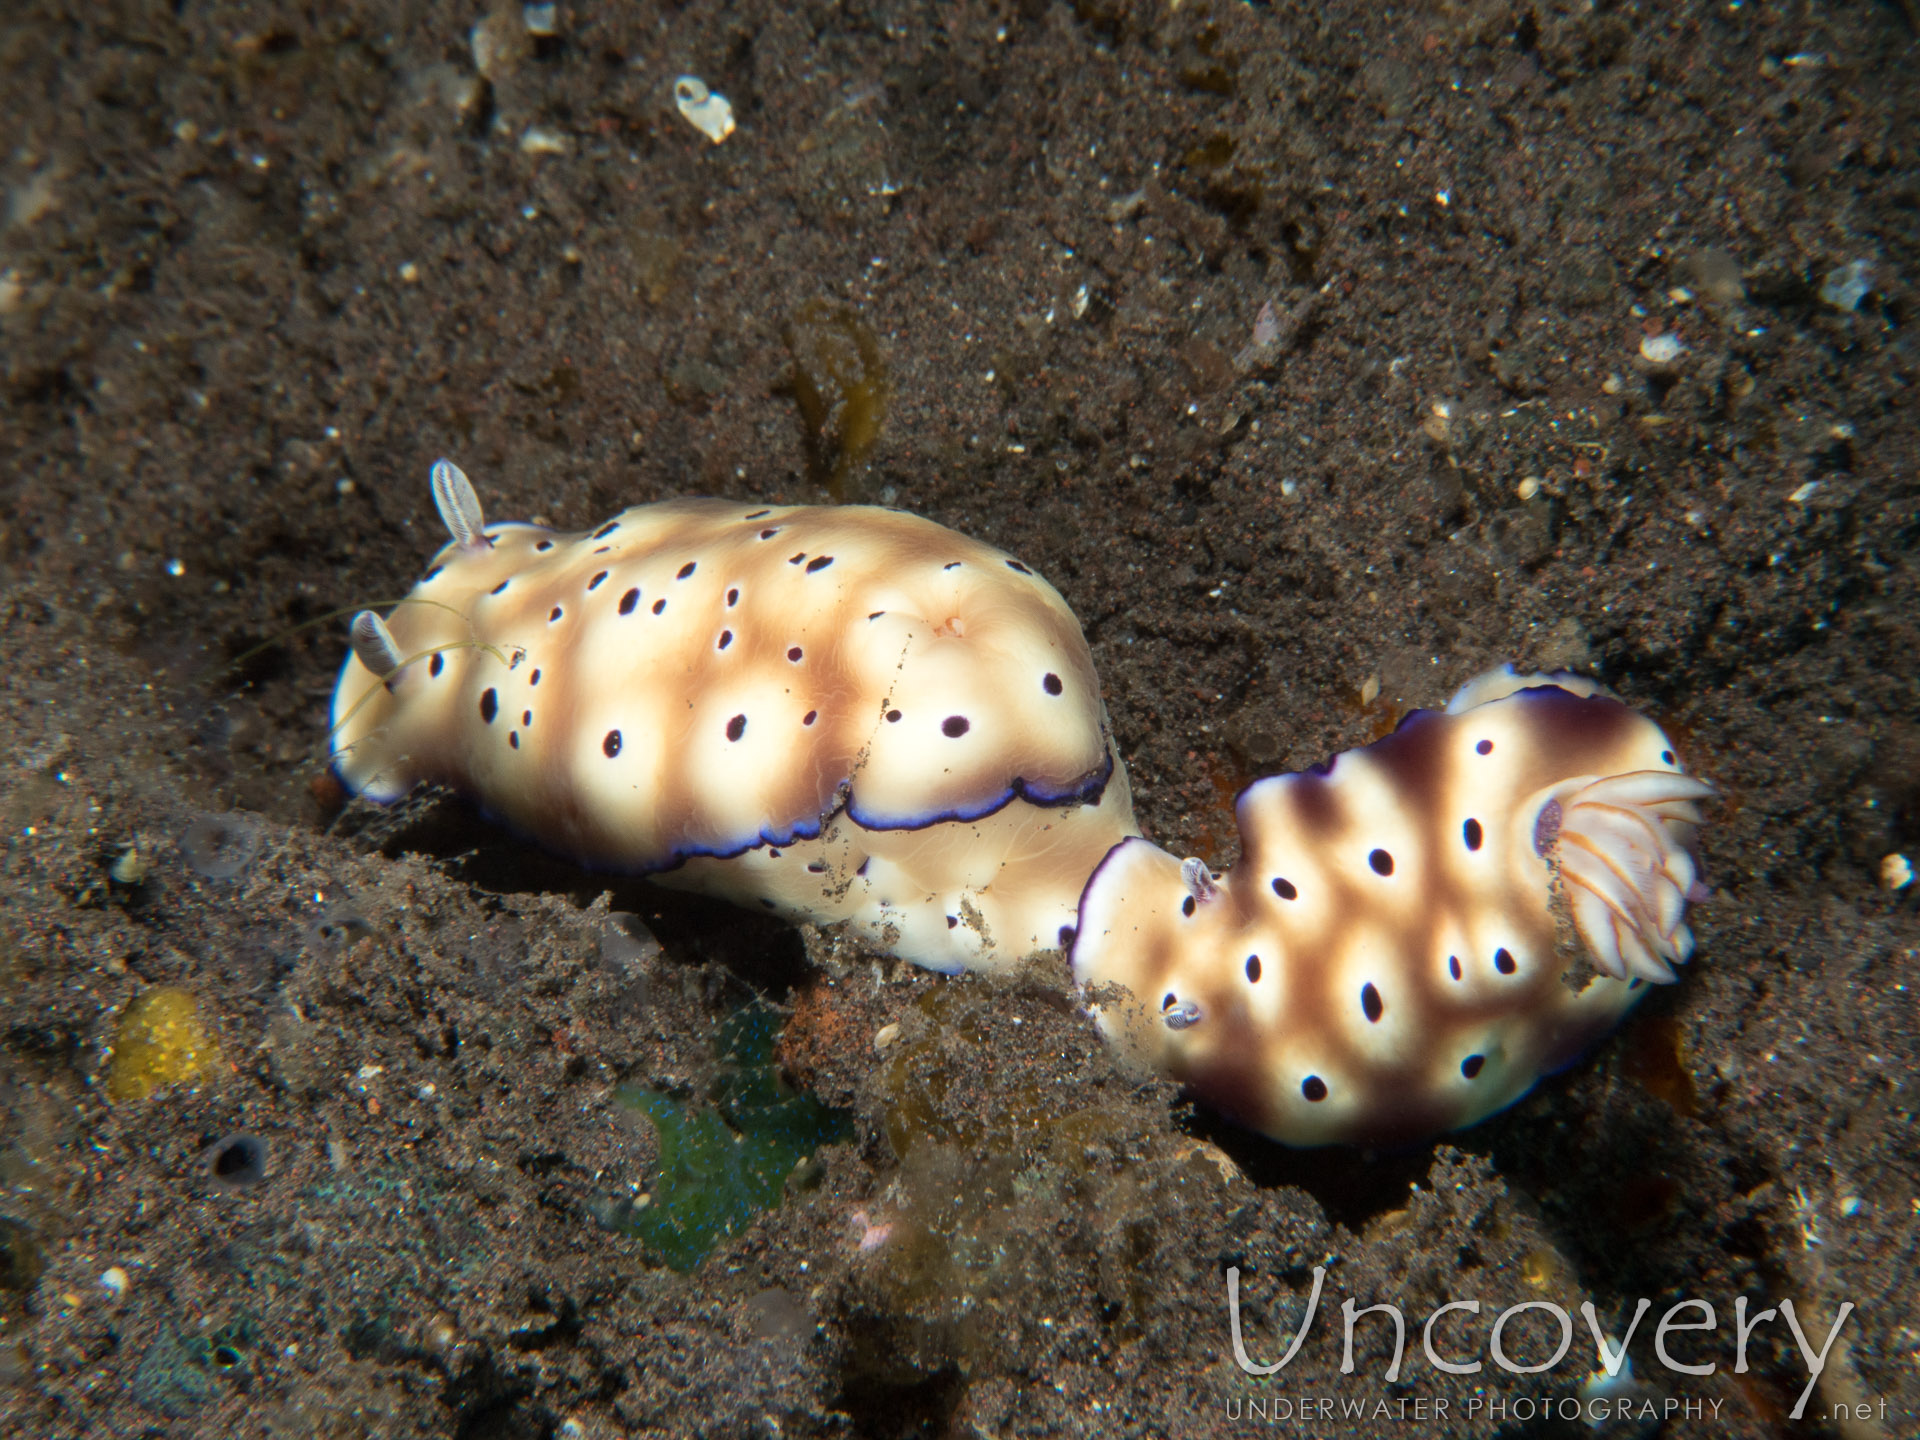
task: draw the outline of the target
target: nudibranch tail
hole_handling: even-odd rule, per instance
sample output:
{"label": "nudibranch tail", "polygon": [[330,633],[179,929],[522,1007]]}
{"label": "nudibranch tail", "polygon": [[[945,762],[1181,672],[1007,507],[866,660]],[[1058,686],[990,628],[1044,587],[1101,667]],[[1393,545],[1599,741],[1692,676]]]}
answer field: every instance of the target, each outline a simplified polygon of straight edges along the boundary
{"label": "nudibranch tail", "polygon": [[[1222,877],[1133,838],[1107,855],[1083,894],[1072,961],[1100,1027],[1117,1044],[1242,1122],[1291,1144],[1402,1142],[1470,1124],[1519,1098],[1539,1077],[1567,1066],[1642,995],[1638,980],[1665,981],[1693,949],[1685,908],[1703,894],[1689,848],[1709,786],[1681,772],[1662,730],[1587,679],[1522,676],[1507,668],[1469,682],[1446,712],[1415,712],[1389,737],[1306,772],[1257,780],[1237,800],[1242,856]],[[1576,935],[1599,969],[1576,989],[1566,983]]]}

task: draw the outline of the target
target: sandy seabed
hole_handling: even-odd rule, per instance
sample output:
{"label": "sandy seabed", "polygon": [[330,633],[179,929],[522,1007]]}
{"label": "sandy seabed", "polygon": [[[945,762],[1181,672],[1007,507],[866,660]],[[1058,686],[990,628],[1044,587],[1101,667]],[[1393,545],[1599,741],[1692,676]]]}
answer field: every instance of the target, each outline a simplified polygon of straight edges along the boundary
{"label": "sandy seabed", "polygon": [[[1920,1146],[1913,1125],[1919,887],[1889,888],[1920,839],[1920,475],[1908,330],[1920,211],[1911,5],[1567,3],[587,4],[26,4],[0,18],[0,750],[0,1434],[26,1436],[1504,1436],[1899,1437],[1920,1429]],[[677,495],[896,504],[1003,547],[1057,584],[1085,625],[1147,833],[1175,853],[1231,862],[1236,788],[1362,742],[1496,662],[1586,670],[1659,719],[1722,795],[1703,834],[1699,956],[1593,1055],[1487,1124],[1405,1152],[1284,1151],[1115,1066],[1053,966],[1008,983],[938,980],[817,934],[548,861],[443,795],[373,813],[326,782],[326,700],[350,609],[404,594],[440,536],[424,477],[441,454],[473,475],[489,515],[585,528],[625,505]],[[658,1266],[631,1223],[663,1161],[620,1086],[701,1102],[720,1083],[712,1036],[754,995],[789,1015],[780,1059],[848,1128],[693,1271]],[[184,993],[197,1073],[141,1096],[113,1083],[131,1004]],[[1316,1321],[1284,1373],[1250,1377],[1234,1359],[1225,1278],[1237,1272],[1249,1359],[1269,1365],[1306,1315],[1316,1266],[1327,1272]],[[1583,1303],[1616,1340],[1644,1297],[1630,1380],[1601,1388]],[[716,146],[675,109],[687,73],[729,98],[738,128]],[[1746,1316],[1791,1297],[1815,1350],[1850,1303],[1820,1379],[1782,1318],[1738,1341]],[[1340,1302],[1405,1312],[1402,1371],[1385,1312],[1362,1318],[1344,1374]],[[1492,1364],[1493,1317],[1529,1301],[1501,1342],[1529,1364],[1572,1346],[1538,1375]],[[1662,1363],[1654,1327],[1686,1299],[1713,1306],[1714,1329],[1667,1332]]]}

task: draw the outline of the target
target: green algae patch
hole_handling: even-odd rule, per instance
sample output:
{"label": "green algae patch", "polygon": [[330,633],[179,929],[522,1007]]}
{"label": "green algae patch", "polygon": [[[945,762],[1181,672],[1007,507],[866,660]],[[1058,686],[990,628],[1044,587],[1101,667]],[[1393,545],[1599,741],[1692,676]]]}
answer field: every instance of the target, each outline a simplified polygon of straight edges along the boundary
{"label": "green algae patch", "polygon": [[719,1241],[743,1229],[757,1213],[777,1205],[795,1168],[821,1146],[850,1137],[850,1116],[788,1086],[773,1059],[782,1017],[764,1006],[751,1006],[736,1013],[723,1024],[714,1045],[719,1072],[707,1098],[680,1099],[637,1084],[617,1089],[615,1103],[651,1122],[658,1140],[658,1162],[647,1205],[629,1211],[618,1227],[639,1239],[648,1251],[677,1272],[692,1271]]}
{"label": "green algae patch", "polygon": [[197,1077],[220,1059],[220,1045],[193,992],[181,987],[163,986],[143,992],[124,1009],[117,1025],[106,1081],[107,1096],[114,1101],[143,1099],[157,1091]]}

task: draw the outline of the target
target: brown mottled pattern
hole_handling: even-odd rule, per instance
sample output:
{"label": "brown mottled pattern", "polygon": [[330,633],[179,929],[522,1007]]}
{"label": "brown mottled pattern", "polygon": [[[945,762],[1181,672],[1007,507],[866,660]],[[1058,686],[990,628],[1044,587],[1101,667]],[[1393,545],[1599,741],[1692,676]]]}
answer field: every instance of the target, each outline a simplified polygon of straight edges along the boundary
{"label": "brown mottled pattern", "polygon": [[[1109,1035],[1245,1123],[1294,1144],[1394,1142],[1468,1124],[1517,1098],[1541,1075],[1568,1064],[1638,997],[1625,983],[1597,978],[1577,993],[1566,988],[1550,865],[1532,851],[1533,824],[1542,805],[1573,782],[1639,770],[1675,770],[1660,728],[1613,699],[1535,687],[1455,715],[1421,712],[1380,743],[1337,757],[1330,770],[1257,781],[1237,802],[1243,854],[1212,898],[1187,915],[1179,861],[1141,840],[1127,841],[1103,865],[1083,897],[1074,972],[1085,984],[1123,986],[1133,999],[1102,1004],[1099,1018]],[[1169,1001],[1199,1005],[1200,1022],[1174,1030],[1161,1017]],[[1380,875],[1369,860],[1376,849],[1392,855],[1392,874]],[[1468,847],[1466,820],[1479,821],[1481,846]],[[1296,887],[1291,902],[1274,893],[1275,876]],[[1368,1018],[1367,986],[1377,996],[1377,1018]],[[1259,955],[1258,979],[1249,979],[1247,956]],[[1502,948],[1512,957],[1512,974],[1496,963]]]}
{"label": "brown mottled pattern", "polygon": [[[350,656],[335,691],[335,764],[346,783],[378,800],[427,780],[449,785],[562,854],[599,867],[646,873],[754,848],[786,850],[834,823],[866,834],[980,820],[1010,803],[1034,814],[990,826],[1003,848],[1019,851],[1031,830],[1076,818],[1093,861],[1133,826],[1124,779],[1117,786],[1092,661],[1076,621],[1056,591],[999,551],[915,516],[867,507],[767,507],[714,501],[674,501],[631,509],[591,533],[563,534],[528,525],[490,526],[488,547],[442,550],[428,576],[387,620],[406,664],[384,685]],[[1042,912],[1071,918],[1083,871]],[[925,844],[894,847],[921,857],[920,891],[939,890]],[[773,904],[813,915],[801,894],[783,886]],[[969,963],[954,936],[931,964]],[[736,891],[740,875],[713,873],[702,888]],[[684,884],[714,869],[704,860]]]}

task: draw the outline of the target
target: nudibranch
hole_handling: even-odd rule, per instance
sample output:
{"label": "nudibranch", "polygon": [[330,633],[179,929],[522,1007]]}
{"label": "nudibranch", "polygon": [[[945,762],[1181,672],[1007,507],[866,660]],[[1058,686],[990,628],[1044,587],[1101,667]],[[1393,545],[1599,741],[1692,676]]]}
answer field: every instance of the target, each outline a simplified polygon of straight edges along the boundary
{"label": "nudibranch", "polygon": [[919,517],[872,507],[779,507],[681,499],[630,508],[592,532],[562,533],[536,524],[486,524],[468,478],[444,460],[432,467],[433,499],[452,536],[411,594],[387,616],[361,611],[333,700],[334,767],[350,790],[384,803],[427,781],[451,787],[553,850],[592,868],[641,874],[818,924],[846,924],[879,948],[940,972],[1007,968],[1040,951],[1062,949],[1106,1038],[1244,1123],[1288,1144],[1406,1142],[1474,1123],[1575,1059],[1693,950],[1685,909],[1703,896],[1691,852],[1707,785],[1685,773],[1660,727],[1586,679],[1495,672],[1468,683],[1443,712],[1415,712],[1389,737],[1307,772],[1258,780],[1238,797],[1241,856],[1222,876],[1141,839],[1087,644],[1061,595],[1017,559]]}
{"label": "nudibranch", "polygon": [[1007,965],[1069,941],[1083,882],[1111,847],[1137,830],[1087,643],[1061,595],[1017,559],[920,517],[872,507],[777,507],[710,500],[674,500],[628,509],[592,532],[562,533],[532,523],[486,524],[468,477],[444,460],[432,467],[433,499],[452,536],[410,595],[386,617],[361,611],[332,703],[334,768],[350,791],[384,803],[427,781],[451,787],[558,853],[593,868],[638,874],[818,923],[848,922],[884,949],[942,973]]}
{"label": "nudibranch", "polygon": [[1590,682],[1568,675],[1521,677],[1506,669],[1471,681],[1442,712],[1414,711],[1392,735],[1307,772],[1256,780],[1236,801],[1242,853],[1223,876],[1131,837],[1108,853],[1084,891],[1071,963],[1107,1038],[1242,1122],[1290,1145],[1408,1142],[1470,1124],[1515,1101],[1540,1077],[1570,1064],[1693,950],[1685,906],[1705,896],[1690,852],[1708,785],[1684,773],[1663,730]]}

